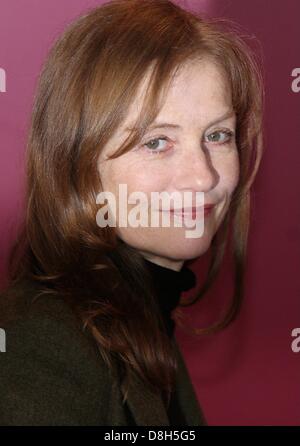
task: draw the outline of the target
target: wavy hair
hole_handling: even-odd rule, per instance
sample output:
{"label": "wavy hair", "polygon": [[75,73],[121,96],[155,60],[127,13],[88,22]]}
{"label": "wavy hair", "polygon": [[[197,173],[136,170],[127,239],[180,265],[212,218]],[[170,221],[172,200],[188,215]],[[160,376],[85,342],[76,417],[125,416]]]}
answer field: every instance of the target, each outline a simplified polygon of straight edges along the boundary
{"label": "wavy hair", "polygon": [[236,136],[240,163],[240,177],[227,213],[211,244],[211,258],[207,276],[201,290],[191,299],[180,305],[191,305],[200,299],[212,285],[220,269],[228,239],[232,229],[232,250],[234,261],[234,291],[230,306],[221,319],[211,326],[193,331],[199,334],[213,333],[227,326],[237,316],[244,292],[244,278],[250,207],[250,191],[262,157],[263,78],[259,58],[231,21],[221,18],[209,18],[186,10],[167,0],[114,0],[88,11],[71,23],[53,45],[41,71],[33,107],[26,150],[26,193],[24,218],[9,258],[9,279],[11,285],[28,278],[39,285],[39,298],[48,293],[61,296],[68,302],[80,320],[83,328],[91,334],[108,366],[119,368],[121,379],[129,383],[131,370],[135,372],[144,382],[161,392],[168,402],[175,376],[176,360],[171,341],[165,332],[154,295],[153,285],[142,255],[119,239],[113,227],[99,228],[96,223],[97,204],[96,197],[102,187],[97,162],[101,150],[119,128],[135,96],[147,69],[152,69],[142,112],[134,129],[121,147],[116,148],[112,158],[122,155],[137,143],[159,112],[161,102],[177,70],[186,62],[196,58],[210,57],[223,71],[231,87],[232,102],[237,118]]}

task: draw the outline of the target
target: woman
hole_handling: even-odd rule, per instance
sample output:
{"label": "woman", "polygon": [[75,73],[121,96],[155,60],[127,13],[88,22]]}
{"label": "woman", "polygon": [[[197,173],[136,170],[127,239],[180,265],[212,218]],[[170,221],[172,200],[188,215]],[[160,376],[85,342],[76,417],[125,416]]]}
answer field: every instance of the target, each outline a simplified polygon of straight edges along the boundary
{"label": "woman", "polygon": [[[212,333],[228,325],[236,316],[242,297],[249,214],[249,195],[261,158],[262,84],[258,64],[246,44],[220,20],[205,20],[166,0],[119,0],[104,4],[76,20],[56,42],[42,71],[35,101],[27,150],[27,187],[25,220],[10,260],[10,284],[1,297],[1,327],[5,329],[7,342],[6,353],[1,358],[0,423],[11,425],[206,425],[205,417],[198,402],[174,334],[173,309],[179,306],[180,293],[195,286],[195,275],[187,266],[188,262],[199,257],[211,247],[212,255],[207,279],[199,294],[184,305],[194,303],[206,292],[220,268],[231,224],[235,272],[235,290],[231,305],[223,319],[196,333]],[[109,216],[112,205],[97,200],[101,190],[117,198],[117,210],[125,206],[119,195],[119,185],[125,185],[129,194],[142,193],[141,207],[149,213],[185,216],[183,226],[120,225],[119,217],[105,225],[99,224],[99,209]],[[211,206],[204,213],[204,229],[201,236],[188,238],[185,231],[194,214],[185,208],[186,214],[182,214],[175,205],[168,209],[149,207],[150,194],[156,192],[191,194],[191,206],[199,205],[196,197],[203,197],[203,204]],[[133,209],[133,201],[128,201],[127,217]]]}

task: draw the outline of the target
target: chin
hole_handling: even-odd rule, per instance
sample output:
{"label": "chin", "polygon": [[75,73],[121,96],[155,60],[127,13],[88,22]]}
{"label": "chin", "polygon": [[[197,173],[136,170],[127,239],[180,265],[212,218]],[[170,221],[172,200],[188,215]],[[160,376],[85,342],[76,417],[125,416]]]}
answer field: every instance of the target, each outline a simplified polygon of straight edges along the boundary
{"label": "chin", "polygon": [[165,249],[162,249],[163,243],[160,245],[160,249],[156,249],[152,248],[150,251],[161,257],[165,257],[177,261],[183,260],[185,261],[195,259],[203,255],[207,252],[210,247],[211,243],[211,238],[205,237],[206,238],[192,239],[183,239],[181,242],[178,240],[171,245],[165,247]]}
{"label": "chin", "polygon": [[141,232],[139,237],[137,237],[137,231],[124,231],[121,237],[126,243],[138,250],[149,252],[157,256],[173,259],[175,261],[195,259],[205,254],[210,247],[215,231],[209,230],[205,230],[201,237],[191,238],[186,237],[186,230],[192,231],[188,228],[183,229],[178,232],[178,229],[173,229],[163,233],[159,229],[159,232],[155,232],[150,234]]}

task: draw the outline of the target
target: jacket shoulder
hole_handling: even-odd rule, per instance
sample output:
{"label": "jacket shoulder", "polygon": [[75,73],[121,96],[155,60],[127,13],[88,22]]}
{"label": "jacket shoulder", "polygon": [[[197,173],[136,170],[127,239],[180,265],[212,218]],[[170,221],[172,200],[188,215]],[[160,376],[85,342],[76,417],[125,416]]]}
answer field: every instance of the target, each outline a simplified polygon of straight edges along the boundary
{"label": "jacket shoulder", "polygon": [[82,331],[79,321],[69,306],[60,298],[55,295],[42,295],[37,300],[37,288],[34,283],[25,282],[7,290],[0,295],[0,327],[4,329],[6,346],[4,353],[0,354],[0,425],[100,425],[106,422],[107,405],[110,399],[112,377],[109,369],[102,358],[94,341]]}

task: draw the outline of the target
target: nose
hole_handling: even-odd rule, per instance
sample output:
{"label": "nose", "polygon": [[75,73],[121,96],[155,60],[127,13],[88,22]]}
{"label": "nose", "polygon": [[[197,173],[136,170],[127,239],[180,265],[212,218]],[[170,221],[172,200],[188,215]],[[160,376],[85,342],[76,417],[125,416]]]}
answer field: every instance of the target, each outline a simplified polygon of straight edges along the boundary
{"label": "nose", "polygon": [[207,192],[215,188],[219,180],[219,176],[218,173],[214,167],[210,156],[206,148],[202,147],[198,142],[197,146],[189,147],[184,150],[181,157],[180,166],[177,171],[174,179],[176,182],[176,190],[192,190],[204,192]]}

